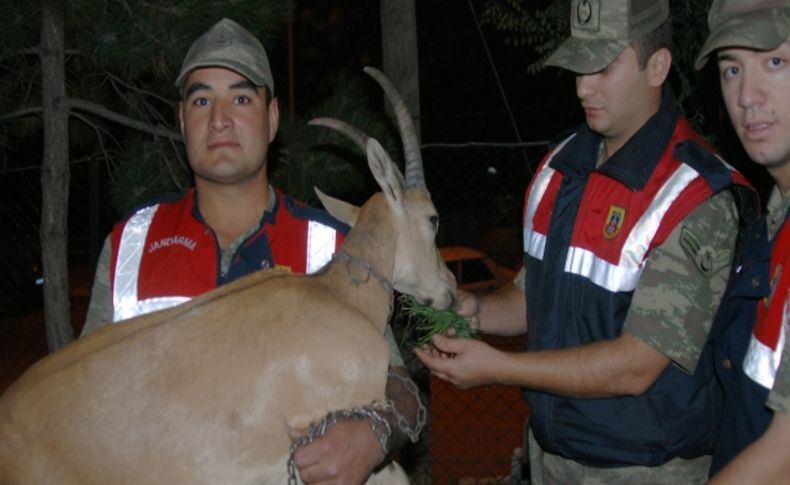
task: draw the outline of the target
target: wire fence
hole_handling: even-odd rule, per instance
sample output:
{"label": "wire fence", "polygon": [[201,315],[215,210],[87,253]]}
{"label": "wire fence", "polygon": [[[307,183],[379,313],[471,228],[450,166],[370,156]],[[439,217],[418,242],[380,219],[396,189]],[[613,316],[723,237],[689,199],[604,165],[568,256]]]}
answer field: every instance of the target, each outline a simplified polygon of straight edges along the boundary
{"label": "wire fence", "polygon": [[[545,142],[512,145],[485,144],[425,145],[423,151],[426,180],[441,218],[438,246],[466,247],[479,252],[465,253],[450,266],[463,288],[490,290],[505,281],[501,275],[511,276],[521,263],[521,216],[524,190],[545,149]],[[520,483],[524,425],[529,413],[519,389],[500,386],[461,391],[430,376],[408,348],[403,348],[404,357],[429,409],[428,425],[419,442],[404,449],[398,458],[415,484]],[[0,243],[0,320],[41,312],[42,303],[39,227],[41,215],[40,166],[0,171],[0,226],[3,230]],[[70,173],[69,228],[68,250],[72,305],[85,309],[96,257],[103,239],[118,215],[109,203],[109,174],[100,162],[72,164]],[[517,339],[488,339],[491,344],[511,351],[522,348],[525,341]],[[403,326],[396,318],[393,322],[397,335],[402,335]],[[75,320],[85,317],[78,311]],[[80,328],[81,320],[73,326]]]}

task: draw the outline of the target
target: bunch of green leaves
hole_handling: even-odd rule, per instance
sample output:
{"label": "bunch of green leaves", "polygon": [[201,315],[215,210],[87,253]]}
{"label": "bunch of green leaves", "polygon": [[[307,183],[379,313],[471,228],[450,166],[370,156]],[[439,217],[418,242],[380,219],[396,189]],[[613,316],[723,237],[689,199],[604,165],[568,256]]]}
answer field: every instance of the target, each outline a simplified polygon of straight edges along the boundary
{"label": "bunch of green leaves", "polygon": [[456,337],[465,338],[476,338],[477,334],[467,319],[450,310],[441,310],[419,303],[414,297],[402,294],[399,298],[400,314],[406,321],[400,348],[410,348],[419,347],[429,344],[433,336],[437,334],[444,334],[453,329]]}

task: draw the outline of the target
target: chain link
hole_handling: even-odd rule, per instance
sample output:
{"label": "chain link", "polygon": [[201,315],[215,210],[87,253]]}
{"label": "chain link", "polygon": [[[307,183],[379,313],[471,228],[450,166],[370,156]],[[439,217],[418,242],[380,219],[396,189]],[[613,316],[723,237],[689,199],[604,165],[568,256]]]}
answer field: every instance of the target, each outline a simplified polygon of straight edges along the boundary
{"label": "chain link", "polygon": [[307,434],[292,442],[287,463],[288,481],[289,485],[298,485],[296,470],[293,460],[293,456],[296,450],[322,436],[333,426],[342,420],[353,419],[367,419],[386,457],[388,453],[389,439],[392,433],[391,427],[387,421],[379,412],[395,411],[391,400],[377,402],[369,406],[355,407],[350,409],[334,411],[323,417],[319,423],[310,427]]}
{"label": "chain link", "polygon": [[351,273],[351,265],[353,264],[358,266],[370,275],[373,276],[388,293],[393,293],[394,289],[392,283],[374,267],[372,263],[364,259],[352,254],[341,248],[333,257],[338,260],[342,259],[348,262],[347,270],[349,277],[354,284],[359,284],[364,282],[368,279],[361,281],[353,277]]}
{"label": "chain link", "polygon": [[392,367],[388,367],[388,377],[396,378],[401,382],[408,392],[414,396],[418,406],[416,423],[414,428],[411,427],[407,418],[397,410],[396,406],[392,405],[393,414],[395,415],[398,428],[408,436],[412,443],[416,443],[427,421],[427,411],[420,398],[419,391],[416,385],[409,377],[405,377],[394,371]]}

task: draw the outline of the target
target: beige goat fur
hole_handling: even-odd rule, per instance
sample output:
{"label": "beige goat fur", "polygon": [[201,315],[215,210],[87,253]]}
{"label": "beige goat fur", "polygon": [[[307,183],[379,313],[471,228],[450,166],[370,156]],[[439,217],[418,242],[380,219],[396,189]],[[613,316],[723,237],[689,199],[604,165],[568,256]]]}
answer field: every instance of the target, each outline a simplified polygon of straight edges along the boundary
{"label": "beige goat fur", "polygon": [[[310,276],[261,271],[205,294],[182,305],[100,329],[35,364],[0,399],[0,485],[33,484],[286,484],[286,461],[290,443],[288,430],[303,429],[329,412],[384,400],[389,356],[384,334],[393,294],[360,263],[337,258],[318,274]],[[344,251],[367,262],[396,288],[440,308],[450,307],[455,297],[455,281],[441,260],[435,246],[435,209],[425,186],[404,189],[402,176],[378,143],[371,139],[366,144],[369,165],[384,192],[374,195],[358,212],[347,208],[354,225],[343,246]],[[402,472],[400,476],[379,477],[379,483],[408,483]]]}

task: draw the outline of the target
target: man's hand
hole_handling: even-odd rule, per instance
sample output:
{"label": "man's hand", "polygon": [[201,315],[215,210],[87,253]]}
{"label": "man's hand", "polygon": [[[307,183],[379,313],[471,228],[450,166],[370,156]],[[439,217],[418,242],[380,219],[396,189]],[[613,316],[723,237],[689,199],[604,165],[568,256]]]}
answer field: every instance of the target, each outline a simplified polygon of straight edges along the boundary
{"label": "man's hand", "polygon": [[415,349],[415,353],[422,362],[438,377],[464,389],[498,382],[496,374],[499,364],[505,355],[500,351],[479,340],[449,337],[450,336],[437,335],[433,337],[433,348]]}
{"label": "man's hand", "polygon": [[458,315],[467,318],[472,329],[476,331],[480,331],[480,325],[478,317],[479,307],[479,300],[475,295],[469,292],[459,289],[457,293],[458,297],[457,310]]}
{"label": "man's hand", "polygon": [[368,479],[374,468],[384,459],[384,453],[367,419],[350,419],[341,421],[330,427],[324,435],[297,449],[293,455],[294,465],[298,468],[300,477],[305,484],[311,485],[320,484],[324,485],[337,484],[362,484]]}

